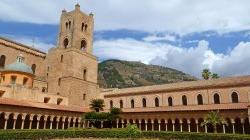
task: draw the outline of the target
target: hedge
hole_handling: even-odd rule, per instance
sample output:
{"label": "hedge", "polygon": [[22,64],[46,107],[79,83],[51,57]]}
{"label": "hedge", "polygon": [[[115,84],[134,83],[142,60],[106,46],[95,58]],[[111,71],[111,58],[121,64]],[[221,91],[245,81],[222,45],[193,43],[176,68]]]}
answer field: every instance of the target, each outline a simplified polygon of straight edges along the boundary
{"label": "hedge", "polygon": [[80,138],[78,137],[87,138],[91,138],[89,137],[98,138],[140,138],[138,137],[147,138],[157,138],[165,140],[175,139],[184,140],[238,140],[250,140],[250,135],[230,134],[223,134],[201,133],[193,133],[171,132],[167,132],[161,131],[163,132],[153,131],[144,131],[136,135],[131,135],[130,132],[125,129],[69,129],[67,130],[1,130],[0,133],[0,139],[42,139],[44,140],[54,138]]}

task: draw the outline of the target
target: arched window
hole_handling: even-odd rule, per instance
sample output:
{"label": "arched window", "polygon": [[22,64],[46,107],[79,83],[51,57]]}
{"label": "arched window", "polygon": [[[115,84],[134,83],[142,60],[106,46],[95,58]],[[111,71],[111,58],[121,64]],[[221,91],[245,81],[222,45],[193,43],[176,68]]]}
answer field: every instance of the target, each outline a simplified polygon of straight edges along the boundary
{"label": "arched window", "polygon": [[86,24],[85,27],[85,31],[87,31],[88,26]]}
{"label": "arched window", "polygon": [[87,79],[87,69],[84,69],[83,72],[83,80],[86,81]]}
{"label": "arched window", "polygon": [[68,46],[69,41],[66,37],[63,42],[63,43],[65,50]]}
{"label": "arched window", "polygon": [[84,23],[82,23],[81,30],[83,31],[85,27]]}
{"label": "arched window", "polygon": [[200,93],[197,97],[197,101],[198,105],[203,105],[203,98],[201,94]]}
{"label": "arched window", "polygon": [[114,101],[110,100],[110,109],[114,108],[113,107],[113,102]]}
{"label": "arched window", "polygon": [[172,97],[168,97],[168,106],[173,106],[173,104]]}
{"label": "arched window", "polygon": [[61,55],[60,63],[61,62],[63,62],[63,55]]}
{"label": "arched window", "polygon": [[5,64],[6,56],[4,55],[3,54],[0,58],[0,68],[4,68]]}
{"label": "arched window", "polygon": [[86,46],[87,44],[85,40],[82,40],[81,43],[81,50],[84,51],[86,50]]}
{"label": "arched window", "polygon": [[68,22],[65,23],[66,29],[68,29]]}
{"label": "arched window", "polygon": [[231,95],[232,103],[238,103],[239,102],[238,95],[236,92],[233,92]]}
{"label": "arched window", "polygon": [[120,100],[120,108],[123,108],[123,102],[124,101]]}
{"label": "arched window", "polygon": [[61,84],[61,78],[59,78],[58,81],[58,86],[62,85]]}
{"label": "arched window", "polygon": [[214,104],[220,104],[220,98],[218,94],[216,94],[218,93],[214,94]]}
{"label": "arched window", "polygon": [[183,105],[187,105],[187,98],[184,94],[182,97],[182,103]]}
{"label": "arched window", "polygon": [[32,64],[32,67],[31,68],[33,72],[34,75],[36,71],[36,64]]}
{"label": "arched window", "polygon": [[159,107],[159,100],[156,96],[155,101],[155,107]]}
{"label": "arched window", "polygon": [[145,107],[147,106],[146,103],[147,105],[146,100],[144,97],[142,100],[142,106]]}
{"label": "arched window", "polygon": [[69,21],[69,30],[71,27],[71,21]]}
{"label": "arched window", "polygon": [[132,98],[131,103],[131,108],[134,108],[134,100]]}

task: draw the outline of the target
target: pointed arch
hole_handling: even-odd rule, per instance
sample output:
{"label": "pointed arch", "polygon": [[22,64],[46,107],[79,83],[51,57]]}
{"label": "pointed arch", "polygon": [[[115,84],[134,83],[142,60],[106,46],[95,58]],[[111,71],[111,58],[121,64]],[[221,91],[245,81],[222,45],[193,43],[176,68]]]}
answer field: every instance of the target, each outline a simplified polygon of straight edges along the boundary
{"label": "pointed arch", "polygon": [[198,94],[197,97],[197,104],[199,105],[203,105],[203,98],[201,94]]}
{"label": "pointed arch", "polygon": [[231,95],[232,104],[233,103],[238,103],[239,102],[239,98],[237,93],[235,92],[234,91]]}

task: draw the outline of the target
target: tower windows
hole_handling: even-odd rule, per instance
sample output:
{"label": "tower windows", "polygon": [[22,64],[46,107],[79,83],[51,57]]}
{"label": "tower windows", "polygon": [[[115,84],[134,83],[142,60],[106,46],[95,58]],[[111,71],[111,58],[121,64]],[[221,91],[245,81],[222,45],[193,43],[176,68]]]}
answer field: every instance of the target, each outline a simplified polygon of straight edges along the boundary
{"label": "tower windows", "polygon": [[172,97],[168,97],[168,106],[173,106],[173,104]]}
{"label": "tower windows", "polygon": [[81,49],[82,51],[86,51],[86,46],[87,44],[85,40],[82,40],[81,43]]}
{"label": "tower windows", "polygon": [[69,30],[71,27],[71,21],[69,21]]}
{"label": "tower windows", "polygon": [[203,98],[201,94],[200,93],[197,97],[197,101],[198,105],[203,105]]}
{"label": "tower windows", "polygon": [[63,55],[61,55],[60,63],[61,62],[62,64],[63,60]]}
{"label": "tower windows", "polygon": [[66,37],[63,42],[63,43],[65,50],[68,46],[69,41]]}
{"label": "tower windows", "polygon": [[182,103],[183,105],[187,105],[187,98],[184,94],[182,97]]}
{"label": "tower windows", "polygon": [[68,29],[68,22],[65,23],[66,29]]}
{"label": "tower windows", "polygon": [[58,81],[58,86],[62,85],[61,84],[61,78],[59,78]]}
{"label": "tower windows", "polygon": [[238,103],[239,102],[238,95],[236,92],[233,92],[231,95],[232,103]]}
{"label": "tower windows", "polygon": [[5,64],[6,56],[4,55],[3,54],[0,58],[0,68],[4,68]]}
{"label": "tower windows", "polygon": [[32,64],[32,68],[31,66],[33,73],[34,75],[36,71],[36,64]]}
{"label": "tower windows", "polygon": [[220,104],[220,97],[217,93],[215,94],[214,95],[214,104]]}
{"label": "tower windows", "polygon": [[86,100],[86,94],[83,94],[83,100]]}
{"label": "tower windows", "polygon": [[85,24],[83,23],[82,22],[81,30],[83,31],[85,27],[84,28]]}
{"label": "tower windows", "polygon": [[159,107],[159,100],[156,96],[155,101],[155,107]]}
{"label": "tower windows", "polygon": [[86,24],[85,27],[85,31],[87,31],[88,26]]}
{"label": "tower windows", "polygon": [[142,106],[145,107],[146,107],[146,103],[147,105],[146,100],[144,97],[142,100]]}
{"label": "tower windows", "polygon": [[84,69],[83,72],[83,80],[86,81],[87,79],[87,69]]}

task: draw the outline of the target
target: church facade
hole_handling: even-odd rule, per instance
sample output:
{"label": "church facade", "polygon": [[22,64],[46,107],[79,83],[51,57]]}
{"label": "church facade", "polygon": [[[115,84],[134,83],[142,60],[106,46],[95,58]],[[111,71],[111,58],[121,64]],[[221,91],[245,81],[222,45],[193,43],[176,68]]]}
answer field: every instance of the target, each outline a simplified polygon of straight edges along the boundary
{"label": "church facade", "polygon": [[140,129],[146,131],[176,131],[199,132],[212,132],[212,126],[200,126],[206,115],[211,111],[219,111],[228,123],[217,126],[218,132],[225,133],[250,133],[250,76],[246,76],[226,78],[222,78],[214,80],[203,80],[197,81],[132,88],[118,89],[100,89],[97,82],[98,66],[98,60],[93,54],[93,41],[94,19],[92,13],[88,14],[81,12],[80,5],[77,4],[74,10],[69,12],[63,10],[61,15],[57,43],[56,47],[51,49],[46,53],[29,46],[4,38],[0,37],[0,129],[66,129],[70,127],[89,127],[88,123],[81,118],[84,113],[90,111],[89,104],[92,99],[104,99],[105,103],[105,112],[113,107],[117,107],[121,108],[123,112],[120,119],[113,123],[113,127],[123,128],[128,124],[137,124]]}

